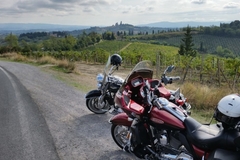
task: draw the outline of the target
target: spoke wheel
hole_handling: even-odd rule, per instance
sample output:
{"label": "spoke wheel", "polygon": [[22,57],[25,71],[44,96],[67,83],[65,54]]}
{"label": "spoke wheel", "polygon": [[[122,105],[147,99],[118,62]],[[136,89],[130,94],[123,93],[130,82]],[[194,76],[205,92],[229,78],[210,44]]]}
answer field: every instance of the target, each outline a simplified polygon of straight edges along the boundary
{"label": "spoke wheel", "polygon": [[98,97],[94,97],[87,99],[86,104],[89,110],[96,114],[102,114],[106,113],[109,109],[109,106],[107,102],[105,102],[105,106],[102,108],[101,109],[98,105]]}
{"label": "spoke wheel", "polygon": [[123,149],[123,148],[128,142],[127,133],[128,135],[129,127],[127,126],[125,126],[113,124],[111,128],[111,134],[116,144],[122,149]]}

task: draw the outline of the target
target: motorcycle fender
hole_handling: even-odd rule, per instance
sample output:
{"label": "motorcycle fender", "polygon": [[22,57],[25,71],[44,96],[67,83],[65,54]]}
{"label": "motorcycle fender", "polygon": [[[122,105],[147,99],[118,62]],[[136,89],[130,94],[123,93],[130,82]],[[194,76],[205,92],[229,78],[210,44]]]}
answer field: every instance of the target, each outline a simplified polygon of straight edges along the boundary
{"label": "motorcycle fender", "polygon": [[120,113],[116,115],[111,118],[110,121],[111,123],[119,125],[128,126],[130,127],[132,123],[132,119],[130,119],[126,113]]}
{"label": "motorcycle fender", "polygon": [[86,100],[87,99],[94,97],[99,97],[101,95],[101,91],[99,90],[92,90],[88,92],[85,96]]}

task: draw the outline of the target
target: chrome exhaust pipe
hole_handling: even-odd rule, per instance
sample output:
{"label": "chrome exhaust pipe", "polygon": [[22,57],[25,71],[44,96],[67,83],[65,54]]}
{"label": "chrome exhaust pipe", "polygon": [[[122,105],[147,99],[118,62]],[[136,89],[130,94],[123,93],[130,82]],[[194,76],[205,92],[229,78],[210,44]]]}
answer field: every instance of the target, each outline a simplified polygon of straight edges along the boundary
{"label": "chrome exhaust pipe", "polygon": [[182,152],[183,153],[178,154],[180,155],[165,154],[161,154],[161,157],[163,157],[163,159],[172,160],[194,160],[192,159],[194,158],[189,155]]}

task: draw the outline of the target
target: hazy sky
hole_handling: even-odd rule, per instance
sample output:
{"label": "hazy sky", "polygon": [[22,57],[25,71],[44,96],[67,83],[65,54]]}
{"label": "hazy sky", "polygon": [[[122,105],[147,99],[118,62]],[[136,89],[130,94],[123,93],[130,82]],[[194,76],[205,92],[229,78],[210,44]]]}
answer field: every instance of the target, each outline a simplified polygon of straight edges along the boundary
{"label": "hazy sky", "polygon": [[127,23],[135,25],[151,23],[163,21],[175,22],[186,21],[215,21],[222,22],[238,20],[240,19],[240,0],[1,0],[0,5],[0,23],[42,23],[61,24],[76,25],[99,26],[103,25],[105,26],[109,26],[116,23],[122,21],[123,23]]}

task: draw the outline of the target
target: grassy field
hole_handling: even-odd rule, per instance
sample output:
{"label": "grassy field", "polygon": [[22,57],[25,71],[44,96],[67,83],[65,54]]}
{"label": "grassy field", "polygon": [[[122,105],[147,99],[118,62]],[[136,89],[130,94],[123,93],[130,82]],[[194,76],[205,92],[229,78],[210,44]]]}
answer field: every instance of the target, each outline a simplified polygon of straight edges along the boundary
{"label": "grassy field", "polygon": [[[230,50],[236,55],[240,55],[240,47],[239,42],[240,44],[240,38],[233,37],[219,36],[204,34],[196,34],[196,32],[192,32],[192,36],[195,49],[199,49],[202,42],[202,47],[204,48],[207,53],[211,53],[215,52],[218,46],[221,46]],[[165,45],[175,46],[179,47],[184,37],[185,32],[169,32],[165,33],[157,34],[151,35],[153,34],[147,35],[135,35],[130,37],[129,39],[146,43],[152,43],[156,44]]]}

